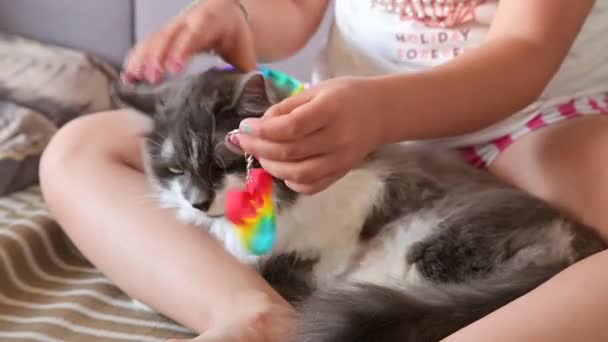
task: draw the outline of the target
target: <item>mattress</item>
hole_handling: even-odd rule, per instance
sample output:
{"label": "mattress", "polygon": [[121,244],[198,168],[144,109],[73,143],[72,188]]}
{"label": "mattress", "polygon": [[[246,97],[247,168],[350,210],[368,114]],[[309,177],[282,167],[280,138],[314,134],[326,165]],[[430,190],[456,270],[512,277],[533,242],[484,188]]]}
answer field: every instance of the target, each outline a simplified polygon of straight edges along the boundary
{"label": "mattress", "polygon": [[149,342],[164,341],[168,338],[183,338],[192,337],[191,331],[158,314],[137,306],[108,279],[85,260],[73,246],[46,209],[37,186],[7,197],[0,198],[0,341],[37,341],[46,342],[85,341],[89,342],[106,341],[128,341]]}

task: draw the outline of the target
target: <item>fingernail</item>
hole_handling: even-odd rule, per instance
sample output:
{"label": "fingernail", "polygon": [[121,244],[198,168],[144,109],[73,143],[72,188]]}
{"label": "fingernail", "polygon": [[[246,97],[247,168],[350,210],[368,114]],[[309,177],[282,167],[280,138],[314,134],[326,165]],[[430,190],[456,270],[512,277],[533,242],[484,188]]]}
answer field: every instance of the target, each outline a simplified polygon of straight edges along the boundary
{"label": "fingernail", "polygon": [[155,75],[159,80],[163,80],[162,79],[165,74],[165,69],[159,66],[155,68]]}
{"label": "fingernail", "polygon": [[160,71],[156,70],[153,70],[151,73],[150,81],[155,84],[159,82],[161,78],[161,74]]}
{"label": "fingernail", "polygon": [[229,135],[229,142],[237,147],[241,147],[240,145],[240,141],[237,134],[233,134]]}
{"label": "fingernail", "polygon": [[183,68],[183,63],[175,60],[172,60],[168,62],[168,68],[172,74],[176,74],[180,72]]}
{"label": "fingernail", "polygon": [[155,60],[152,62],[152,66],[155,70],[159,70],[159,71],[163,69],[163,67],[161,63],[157,60]]}
{"label": "fingernail", "polygon": [[141,65],[137,65],[134,69],[134,73],[138,74],[139,75],[143,75],[146,69],[144,64],[139,64]]}
{"label": "fingernail", "polygon": [[231,132],[226,135],[225,140],[225,144],[228,149],[234,153],[243,155],[242,154],[244,153],[240,145],[240,141],[236,133]]}
{"label": "fingernail", "polygon": [[131,84],[133,83],[131,77],[130,77],[125,73],[124,72],[120,74],[120,78],[122,83],[125,84]]}
{"label": "fingernail", "polygon": [[242,120],[239,126],[239,131],[245,134],[249,134],[248,135],[253,133],[253,129],[252,125],[251,120]]}
{"label": "fingernail", "polygon": [[146,66],[143,73],[144,76],[147,81],[152,81],[152,80],[154,76],[154,70],[150,66]]}

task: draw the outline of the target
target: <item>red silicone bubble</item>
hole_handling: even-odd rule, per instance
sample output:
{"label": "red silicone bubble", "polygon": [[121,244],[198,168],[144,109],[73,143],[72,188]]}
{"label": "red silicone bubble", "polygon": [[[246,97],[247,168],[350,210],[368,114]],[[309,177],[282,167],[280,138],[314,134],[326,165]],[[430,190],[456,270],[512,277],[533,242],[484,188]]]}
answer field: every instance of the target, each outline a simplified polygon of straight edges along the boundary
{"label": "red silicone bubble", "polygon": [[257,211],[263,204],[264,194],[271,192],[272,178],[269,173],[262,169],[253,169],[251,176],[251,180],[247,185],[247,190],[235,190],[228,192],[225,203],[225,212],[228,219],[233,223],[237,225],[245,224],[244,219],[254,217],[257,215]]}
{"label": "red silicone bubble", "polygon": [[245,224],[244,218],[249,217],[255,217],[256,213],[256,209],[254,206],[254,202],[252,196],[248,191],[244,191],[234,190],[235,191],[230,191],[227,195],[225,203],[225,212],[226,216],[232,223],[236,225],[240,225]]}

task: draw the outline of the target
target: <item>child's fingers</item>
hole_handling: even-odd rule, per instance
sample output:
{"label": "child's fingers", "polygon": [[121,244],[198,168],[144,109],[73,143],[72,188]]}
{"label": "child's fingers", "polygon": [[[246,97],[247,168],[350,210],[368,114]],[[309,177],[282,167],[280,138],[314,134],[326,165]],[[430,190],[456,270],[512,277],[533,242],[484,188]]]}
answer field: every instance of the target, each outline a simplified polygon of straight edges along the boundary
{"label": "child's fingers", "polygon": [[286,162],[270,160],[260,158],[259,161],[263,168],[275,177],[293,184],[314,184],[327,177],[339,171],[336,160],[336,156],[332,153],[296,162]]}
{"label": "child's fingers", "polygon": [[149,58],[148,58],[145,63],[144,68],[144,76],[146,81],[152,84],[153,84],[159,83],[163,76],[163,70],[159,67],[154,64],[155,63],[150,62]]}
{"label": "child's fingers", "polygon": [[137,80],[137,78],[135,74],[131,72],[129,64],[132,57],[132,51],[128,53],[123,65],[123,69],[120,76],[121,76],[121,81],[127,84],[135,83]]}
{"label": "child's fingers", "polygon": [[123,71],[120,75],[120,81],[126,84],[131,84],[135,82],[137,80],[133,77],[134,76],[129,74],[125,71]]}
{"label": "child's fingers", "polygon": [[287,115],[282,114],[265,117],[261,119],[247,119],[242,121],[240,125],[240,131],[246,134],[250,134],[262,139],[278,142],[294,141],[305,137],[320,130],[325,127],[328,121],[328,116],[318,112],[319,108],[315,104],[314,100],[308,102],[303,105],[296,108]]}
{"label": "child's fingers", "polygon": [[146,42],[142,42],[135,47],[129,54],[124,68],[126,76],[133,81],[141,80],[144,78],[144,74],[145,46]]}
{"label": "child's fingers", "polygon": [[322,179],[311,184],[304,184],[294,183],[287,181],[285,183],[289,188],[296,192],[301,193],[307,195],[313,195],[322,191],[326,189],[331,185],[341,178],[346,174],[342,172],[337,172],[323,178]]}
{"label": "child's fingers", "polygon": [[126,61],[125,72],[127,78],[136,81],[146,80],[150,82],[155,82],[160,76],[160,72],[155,69],[150,61],[150,52],[156,43],[156,35],[153,35],[136,45],[130,53]]}
{"label": "child's fingers", "polygon": [[149,61],[157,68],[161,69],[164,74],[165,68],[169,68],[169,71],[174,72],[173,68],[167,62],[167,56],[176,38],[182,34],[184,26],[179,20],[173,23],[166,29],[157,34],[154,45],[150,47],[149,57]]}
{"label": "child's fingers", "polygon": [[297,94],[289,97],[274,105],[268,109],[264,116],[265,117],[274,117],[279,116],[290,113],[298,107],[301,106],[310,101],[314,98],[314,92],[309,90]]}
{"label": "child's fingers", "polygon": [[190,27],[185,27],[179,36],[177,36],[171,48],[168,61],[171,63],[172,72],[179,72],[183,67],[185,62],[188,60],[202,48],[209,45],[213,36],[213,32],[200,30],[200,32],[196,32]]}
{"label": "child's fingers", "polygon": [[300,139],[287,142],[276,142],[268,140],[260,139],[254,136],[239,134],[231,139],[233,143],[235,138],[242,149],[255,157],[277,161],[299,161],[321,155],[331,151],[332,145],[327,143],[327,137],[322,130]]}

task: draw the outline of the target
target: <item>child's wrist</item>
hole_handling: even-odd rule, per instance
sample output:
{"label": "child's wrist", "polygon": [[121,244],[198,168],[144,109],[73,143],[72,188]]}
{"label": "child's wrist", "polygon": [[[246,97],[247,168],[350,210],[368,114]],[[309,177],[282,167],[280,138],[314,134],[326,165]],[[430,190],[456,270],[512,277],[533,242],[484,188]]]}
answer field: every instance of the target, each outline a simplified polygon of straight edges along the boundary
{"label": "child's wrist", "polygon": [[419,73],[417,74],[380,76],[371,78],[373,92],[371,98],[375,101],[374,105],[378,107],[378,113],[375,114],[380,122],[382,132],[381,137],[381,144],[390,144],[404,141],[419,140],[429,138],[429,131],[433,131],[433,127],[447,124],[436,120],[436,113],[441,113],[442,109],[446,104],[438,102],[437,89],[441,89],[440,85],[436,84],[440,79]]}
{"label": "child's wrist", "polygon": [[364,80],[367,84],[366,92],[369,94],[368,98],[371,103],[371,108],[375,108],[375,112],[371,114],[376,122],[373,126],[375,128],[374,137],[374,143],[378,146],[394,143],[400,140],[393,137],[404,135],[400,132],[395,132],[403,130],[400,123],[395,120],[394,108],[403,107],[403,98],[397,98],[398,103],[395,103],[393,84],[382,77],[371,77]]}

